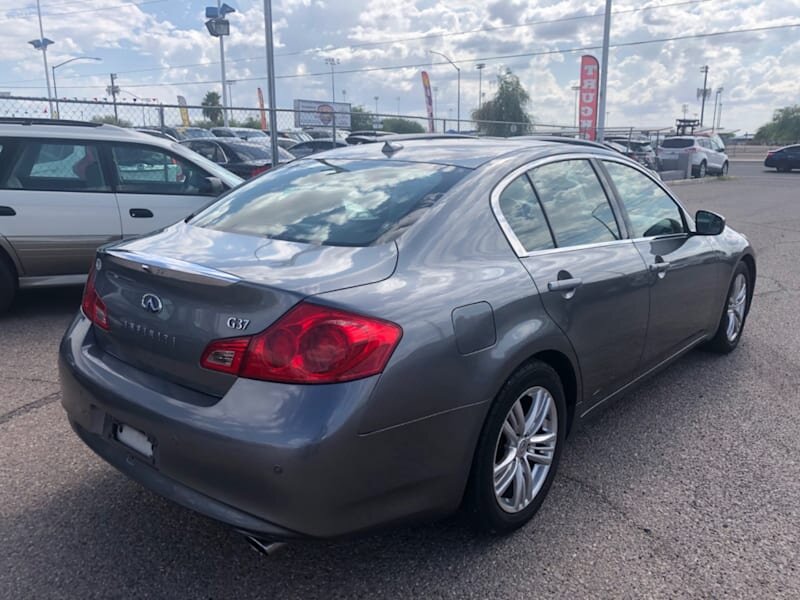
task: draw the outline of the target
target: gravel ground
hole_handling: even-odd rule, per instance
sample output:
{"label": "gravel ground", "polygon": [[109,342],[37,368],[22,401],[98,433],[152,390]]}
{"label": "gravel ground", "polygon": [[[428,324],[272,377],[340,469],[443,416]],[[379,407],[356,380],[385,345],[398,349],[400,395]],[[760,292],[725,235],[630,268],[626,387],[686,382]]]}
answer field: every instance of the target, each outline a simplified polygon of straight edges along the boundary
{"label": "gravel ground", "polygon": [[800,547],[800,357],[800,174],[765,173],[758,163],[733,163],[731,180],[675,187],[689,209],[706,208],[723,213],[731,225],[749,236],[758,254],[759,276],[753,308],[739,349],[726,358],[695,351],[602,414],[569,439],[559,472],[545,505],[529,526],[507,538],[489,539],[475,536],[459,518],[337,543],[298,543],[273,558],[263,559],[228,529],[161,499],[128,480],[94,456],[70,431],[60,405],[55,365],[57,342],[79,302],[80,289],[23,293],[9,316],[0,317],[0,596],[6,598],[247,598],[422,597],[426,598],[637,597],[800,597],[799,551]]}

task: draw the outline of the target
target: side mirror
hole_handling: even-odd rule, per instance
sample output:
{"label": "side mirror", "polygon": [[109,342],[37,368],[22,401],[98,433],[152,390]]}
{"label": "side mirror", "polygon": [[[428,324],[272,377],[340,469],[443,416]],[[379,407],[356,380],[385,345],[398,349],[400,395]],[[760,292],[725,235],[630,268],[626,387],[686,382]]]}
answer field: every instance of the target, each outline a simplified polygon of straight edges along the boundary
{"label": "side mirror", "polygon": [[221,180],[217,177],[209,176],[204,179],[204,183],[201,187],[201,193],[211,195],[217,196],[221,194],[225,189],[223,184]]}
{"label": "side mirror", "polygon": [[726,223],[724,217],[713,212],[704,210],[700,210],[696,212],[695,219],[695,233],[699,235],[718,235],[722,233],[725,228]]}

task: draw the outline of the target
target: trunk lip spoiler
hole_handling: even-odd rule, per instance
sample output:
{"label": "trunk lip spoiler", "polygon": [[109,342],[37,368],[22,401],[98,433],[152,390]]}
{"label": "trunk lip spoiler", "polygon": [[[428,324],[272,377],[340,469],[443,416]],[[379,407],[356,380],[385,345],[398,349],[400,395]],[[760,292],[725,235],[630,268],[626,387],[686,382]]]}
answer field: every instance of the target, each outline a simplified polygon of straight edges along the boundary
{"label": "trunk lip spoiler", "polygon": [[220,270],[188,262],[156,255],[122,249],[106,249],[99,252],[100,258],[108,257],[112,262],[156,276],[167,277],[183,281],[223,287],[232,285],[241,281],[240,277]]}

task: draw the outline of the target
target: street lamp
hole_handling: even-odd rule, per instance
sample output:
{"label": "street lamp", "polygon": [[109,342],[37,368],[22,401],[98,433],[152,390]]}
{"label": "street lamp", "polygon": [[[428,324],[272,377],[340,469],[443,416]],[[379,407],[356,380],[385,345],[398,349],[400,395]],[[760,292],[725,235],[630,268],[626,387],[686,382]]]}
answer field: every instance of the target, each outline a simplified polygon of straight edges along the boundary
{"label": "street lamp", "polygon": [[46,79],[47,92],[50,117],[53,118],[53,107],[50,83],[50,75],[47,60],[47,47],[55,42],[44,37],[41,11],[40,4],[40,0],[37,0],[37,11],[40,35],[40,38],[36,40],[32,40],[27,43],[31,44],[36,50],[41,50],[43,55],[43,60]]}
{"label": "street lamp", "polygon": [[570,87],[575,94],[574,109],[574,119],[575,127],[578,128],[579,126],[578,118],[579,98],[580,85],[574,85]]}
{"label": "street lamp", "polygon": [[225,127],[229,127],[229,119],[227,110],[228,102],[228,94],[226,82],[224,44],[224,36],[230,35],[230,22],[224,17],[228,14],[236,12],[234,8],[217,0],[217,6],[206,7],[205,11],[205,15],[208,20],[205,24],[210,34],[214,37],[218,37],[220,45],[221,80],[223,97],[222,101],[223,109],[223,119]]}
{"label": "street lamp", "polygon": [[482,107],[483,100],[482,89],[482,70],[486,67],[486,63],[479,63],[475,66],[479,74],[479,95],[478,110]]}
{"label": "street lamp", "polygon": [[717,112],[718,104],[721,108],[721,96],[724,89],[721,85],[716,91],[715,95],[715,99],[714,112],[712,120],[712,131],[716,131],[719,127],[717,123]]}
{"label": "street lamp", "polygon": [[276,104],[275,81],[273,24],[271,0],[264,0],[264,20],[266,60],[269,109],[269,120],[270,142],[272,161],[272,166],[275,167],[279,166],[277,121]]}
{"label": "street lamp", "polygon": [[341,59],[330,57],[325,59],[325,64],[329,66],[331,71],[331,80],[332,102],[332,148],[336,148],[336,112],[335,101],[336,103],[335,94],[335,66],[339,64]]}
{"label": "street lamp", "polygon": [[79,56],[67,60],[53,66],[51,70],[52,71],[53,93],[55,100],[55,118],[59,118],[60,116],[59,102],[58,97],[56,81],[56,69],[69,63],[80,60],[101,61],[103,60],[101,58],[85,56]]}
{"label": "street lamp", "polygon": [[229,80],[227,81],[228,91],[228,100],[231,107],[232,109],[234,105],[232,94],[232,86],[238,82],[235,80]]}
{"label": "street lamp", "polygon": [[435,51],[429,50],[429,53],[437,55],[442,57],[446,59],[457,71],[457,115],[458,125],[457,129],[460,133],[460,68],[447,56],[439,52]]}

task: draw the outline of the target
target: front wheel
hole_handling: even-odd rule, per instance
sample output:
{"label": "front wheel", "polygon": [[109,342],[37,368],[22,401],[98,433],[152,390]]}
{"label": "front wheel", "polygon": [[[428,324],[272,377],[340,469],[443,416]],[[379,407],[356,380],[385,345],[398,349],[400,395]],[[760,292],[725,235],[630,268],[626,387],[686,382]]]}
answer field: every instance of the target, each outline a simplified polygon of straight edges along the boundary
{"label": "front wheel", "polygon": [[492,533],[507,533],[520,527],[530,520],[542,504],[555,475],[566,433],[567,412],[563,389],[557,373],[550,366],[538,361],[534,361],[525,365],[506,382],[491,408],[479,440],[475,455],[467,499],[473,522],[479,529]]}
{"label": "front wheel", "polygon": [[723,354],[730,353],[737,347],[742,335],[749,308],[751,293],[751,285],[749,269],[741,262],[736,269],[726,297],[723,313],[715,335],[706,346],[709,350]]}
{"label": "front wheel", "polygon": [[726,160],[726,162],[724,162],[722,168],[720,172],[720,176],[727,176],[729,169],[729,164]]}

